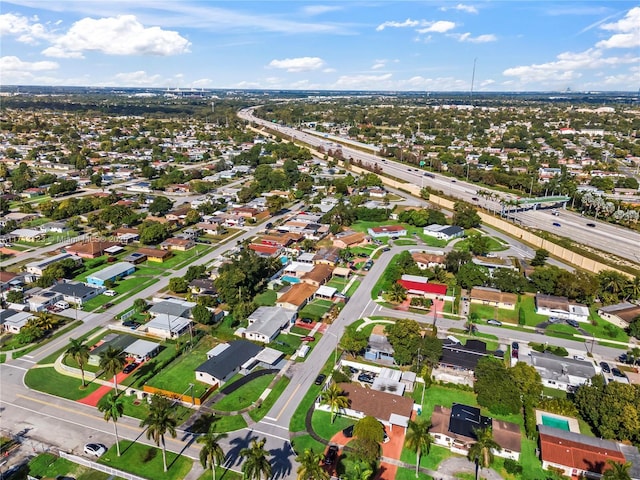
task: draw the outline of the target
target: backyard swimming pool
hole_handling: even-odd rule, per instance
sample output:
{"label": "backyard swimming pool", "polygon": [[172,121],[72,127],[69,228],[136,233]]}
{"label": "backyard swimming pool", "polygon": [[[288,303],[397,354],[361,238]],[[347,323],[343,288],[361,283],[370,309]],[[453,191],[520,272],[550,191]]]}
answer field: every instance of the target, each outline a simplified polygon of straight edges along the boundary
{"label": "backyard swimming pool", "polygon": [[564,430],[566,431],[570,431],[569,422],[564,419],[546,416],[542,415],[541,417],[543,425]]}
{"label": "backyard swimming pool", "polygon": [[286,276],[282,276],[280,280],[285,281],[291,284],[295,284],[300,283],[300,279],[296,277],[292,276],[284,275]]}

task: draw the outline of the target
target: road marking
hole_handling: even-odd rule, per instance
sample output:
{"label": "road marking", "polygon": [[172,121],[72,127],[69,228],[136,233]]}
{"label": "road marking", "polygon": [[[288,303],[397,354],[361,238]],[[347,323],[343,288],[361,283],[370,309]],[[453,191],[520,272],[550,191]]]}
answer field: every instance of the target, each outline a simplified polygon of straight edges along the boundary
{"label": "road marking", "polygon": [[287,437],[283,437],[258,430],[251,428],[250,430],[251,432],[267,436],[288,442],[291,440]]}
{"label": "road marking", "polygon": [[291,395],[290,397],[280,411],[275,419],[277,421],[278,421],[280,417],[289,404],[293,398],[293,397],[301,386],[301,384],[298,384],[294,391]]}
{"label": "road marking", "polygon": [[[288,427],[286,427],[276,424],[268,422],[263,421],[259,423],[272,426],[288,431],[289,430]],[[271,418],[269,417],[263,417],[266,418]],[[276,420],[278,419],[273,419]]]}
{"label": "road marking", "polygon": [[11,363],[5,363],[2,365],[15,368],[25,371],[27,371],[30,369],[22,367],[15,365]]}
{"label": "road marking", "polygon": [[368,307],[372,300],[370,298],[369,300],[363,309],[359,317],[357,318],[362,318],[364,315],[364,313]]}

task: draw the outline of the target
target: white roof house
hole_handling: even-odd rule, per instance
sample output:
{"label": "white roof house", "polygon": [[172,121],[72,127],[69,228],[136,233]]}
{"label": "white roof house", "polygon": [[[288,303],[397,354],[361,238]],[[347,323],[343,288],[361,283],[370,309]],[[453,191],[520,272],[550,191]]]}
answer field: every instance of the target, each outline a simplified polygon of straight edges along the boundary
{"label": "white roof house", "polygon": [[255,310],[248,318],[249,326],[241,332],[235,332],[241,334],[244,338],[265,343],[268,343],[276,337],[283,328],[295,321],[296,312],[279,307],[262,306]]}
{"label": "white roof house", "polygon": [[19,333],[22,327],[24,327],[31,318],[33,318],[33,314],[29,312],[24,312],[20,311],[22,312],[17,312],[13,315],[5,319],[3,324],[5,331],[13,333]]}
{"label": "white roof house", "polygon": [[142,361],[154,356],[157,352],[160,346],[159,343],[141,339],[138,339],[124,349],[125,353],[133,357],[135,357],[136,361]]}
{"label": "white roof house", "polygon": [[144,326],[148,334],[163,338],[175,338],[183,334],[191,326],[192,320],[182,317],[171,316],[166,314],[159,314],[146,324]]}

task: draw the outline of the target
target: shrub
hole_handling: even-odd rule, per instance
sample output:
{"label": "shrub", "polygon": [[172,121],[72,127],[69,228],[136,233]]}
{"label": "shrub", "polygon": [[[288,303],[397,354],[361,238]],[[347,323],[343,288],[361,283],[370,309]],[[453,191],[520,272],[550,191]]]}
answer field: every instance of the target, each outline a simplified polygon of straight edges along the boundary
{"label": "shrub", "polygon": [[510,459],[505,459],[504,463],[504,467],[507,472],[513,475],[519,475],[523,472],[523,468],[519,463],[514,460]]}

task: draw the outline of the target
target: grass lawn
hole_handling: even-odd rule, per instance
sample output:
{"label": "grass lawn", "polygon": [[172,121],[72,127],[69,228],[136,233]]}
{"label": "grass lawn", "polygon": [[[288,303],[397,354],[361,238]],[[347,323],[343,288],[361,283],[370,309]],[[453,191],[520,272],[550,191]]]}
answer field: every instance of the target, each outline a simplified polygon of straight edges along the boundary
{"label": "grass lawn", "polygon": [[[139,401],[135,395],[129,396],[123,394],[124,415],[139,419],[141,420],[147,417],[149,413],[149,404],[145,401]],[[187,420],[195,411],[178,404],[172,406],[172,413],[178,421],[178,425]],[[101,399],[99,405],[107,401],[108,395]]]}
{"label": "grass lawn", "polygon": [[483,305],[472,303],[470,306],[470,313],[477,313],[481,319],[486,319],[495,318],[499,321],[516,325],[518,324],[518,310],[499,309],[488,305]]}
{"label": "grass lawn", "polygon": [[[289,427],[289,432],[301,432],[306,431],[305,418],[308,411],[313,405],[317,397],[321,391],[321,387],[314,384],[310,387],[295,411],[292,417]],[[333,358],[329,358],[320,373],[322,373],[328,376],[331,372],[333,368]]]}
{"label": "grass lawn", "polygon": [[332,424],[331,419],[331,414],[328,412],[316,410],[313,414],[312,421],[313,429],[317,435],[324,439],[329,440],[337,433],[347,427],[356,423],[356,420],[337,414]]}
{"label": "grass lawn", "polygon": [[250,411],[249,414],[252,419],[257,422],[261,420],[272,407],[276,401],[286,388],[290,381],[288,377],[282,377],[276,384],[271,391],[267,397],[259,407]]}
{"label": "grass lawn", "polygon": [[218,416],[214,424],[214,431],[219,432],[229,432],[238,430],[247,427],[247,424],[244,418],[240,415],[233,415],[231,416]]}
{"label": "grass lawn", "polygon": [[415,470],[411,469],[402,468],[398,467],[396,473],[395,480],[414,480],[418,478],[418,480],[433,480],[433,477],[419,472],[419,476],[417,478],[415,475]]}
{"label": "grass lawn", "polygon": [[[243,474],[221,467],[216,467],[216,480],[243,480]],[[197,480],[212,480],[212,474],[210,469],[207,469]]]}
{"label": "grass lawn", "polygon": [[81,380],[57,373],[53,367],[44,367],[42,368],[33,368],[28,371],[24,378],[25,384],[30,388],[64,398],[71,400],[78,400],[87,396],[99,388],[100,384],[88,384],[83,390]]}
{"label": "grass lawn", "polygon": [[29,475],[40,478],[49,477],[54,478],[60,475],[66,475],[74,471],[77,465],[70,461],[59,457],[50,453],[42,453],[29,461]]}
{"label": "grass lawn", "polygon": [[[420,466],[429,469],[436,470],[438,465],[444,460],[450,457],[459,456],[453,453],[449,450],[443,447],[433,444],[428,455],[425,454],[421,455],[420,462]],[[400,459],[402,461],[414,465],[416,464],[416,452],[405,448],[403,448]]]}
{"label": "grass lawn", "polygon": [[413,240],[409,239],[399,239],[393,242],[397,246],[413,246],[417,245],[417,242]]}
{"label": "grass lawn", "polygon": [[257,295],[254,299],[254,303],[258,306],[274,306],[276,302],[277,298],[277,292],[273,290],[267,290],[262,293]]}
{"label": "grass lawn", "polygon": [[327,286],[335,288],[339,290],[340,291],[347,285],[348,281],[347,279],[336,277],[334,277],[326,284]]}
{"label": "grass lawn", "polygon": [[292,439],[291,444],[296,454],[302,454],[307,448],[312,449],[316,453],[323,453],[327,446],[319,442],[314,439],[309,435],[302,435]]}
{"label": "grass lawn", "polygon": [[[381,291],[388,291],[393,283],[393,282],[389,274],[390,269],[388,267],[380,277],[379,277],[371,291],[371,298],[376,299]],[[390,266],[398,262],[399,257],[399,253],[393,257],[389,263]]]}
{"label": "grass lawn", "polygon": [[[40,365],[50,364],[54,362],[59,356],[65,352],[68,347],[68,345],[51,354],[46,357],[37,363]],[[79,340],[86,340],[91,338],[99,331],[103,328],[99,326],[94,328],[85,334],[77,338]]]}
{"label": "grass lawn", "polygon": [[355,292],[360,285],[361,282],[359,280],[355,280],[351,285],[345,294],[348,297],[352,297]]}
{"label": "grass lawn", "polygon": [[318,320],[321,319],[324,314],[328,312],[333,303],[325,300],[314,300],[305,306],[300,312],[300,317],[307,317]]}
{"label": "grass lawn", "polygon": [[[617,326],[610,323],[598,316],[595,309],[590,309],[590,322],[584,323],[581,324],[581,328],[598,338],[625,342],[629,342],[629,336],[624,330]],[[597,324],[595,326],[591,323]]]}
{"label": "grass lawn", "polygon": [[477,405],[475,392],[449,388],[437,385],[432,385],[425,393],[422,411],[422,416],[429,418],[434,410],[435,405],[441,405],[450,408],[453,403],[461,403],[473,406]]}
{"label": "grass lawn", "polygon": [[531,326],[535,326],[543,322],[548,321],[548,316],[540,315],[535,312],[535,299],[533,295],[521,295],[519,303],[516,309],[516,313],[518,308],[518,307],[524,311],[525,315],[525,324]]}
{"label": "grass lawn", "polygon": [[223,398],[221,400],[214,404],[214,409],[225,411],[236,411],[249,406],[256,402],[260,396],[275,377],[275,374],[269,374],[254,379]]}
{"label": "grass lawn", "polygon": [[285,355],[291,355],[298,349],[302,342],[301,337],[284,333],[280,333],[276,338],[275,341],[270,344],[270,347],[285,353]]}
{"label": "grass lawn", "polygon": [[131,442],[123,439],[120,443],[122,455],[118,458],[115,445],[110,448],[97,462],[147,478],[156,479],[160,478],[170,480],[176,480],[184,478],[191,469],[193,462],[192,460],[169,451],[166,452],[168,471],[164,473],[161,449]]}
{"label": "grass lawn", "polygon": [[[193,396],[200,397],[208,390],[209,386],[203,383],[194,380],[194,372],[197,367],[207,360],[206,352],[212,347],[200,348],[201,343],[197,348],[184,354],[172,362],[151,378],[147,383],[149,386],[181,394],[190,389],[190,385],[193,384]],[[186,394],[191,395],[191,390]]]}

